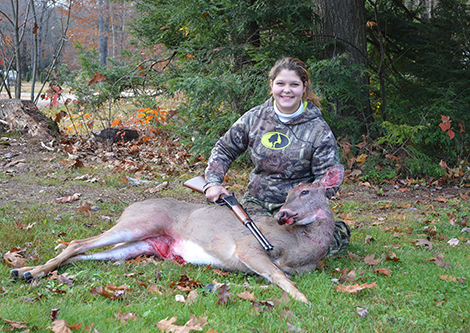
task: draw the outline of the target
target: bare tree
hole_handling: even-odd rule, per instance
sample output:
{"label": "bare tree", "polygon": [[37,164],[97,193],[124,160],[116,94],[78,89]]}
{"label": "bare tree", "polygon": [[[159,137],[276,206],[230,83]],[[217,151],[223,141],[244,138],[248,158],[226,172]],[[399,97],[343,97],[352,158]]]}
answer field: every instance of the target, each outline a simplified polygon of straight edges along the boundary
{"label": "bare tree", "polygon": [[[58,20],[58,9],[63,8],[70,13],[73,0],[59,2],[27,0],[10,0],[9,9],[4,2],[0,7],[0,40],[2,52],[4,75],[7,76],[12,73],[17,75],[10,75],[8,82],[13,76],[15,80],[15,98],[21,98],[21,82],[27,69],[32,68],[33,78],[31,100],[34,100],[34,86],[38,73],[46,67],[42,63],[47,61],[46,76],[47,79],[57,64],[61,53],[70,21],[70,15],[63,21]],[[42,44],[55,45],[51,50],[46,52]],[[3,79],[1,89],[5,86],[10,97],[12,97]],[[30,34],[32,38],[25,38],[25,34]],[[51,18],[55,19],[54,23],[49,22]],[[49,28],[50,23],[54,28]],[[27,52],[28,48],[32,52]],[[5,62],[6,58],[10,60]]]}
{"label": "bare tree", "polygon": [[109,0],[105,0],[103,5],[103,0],[99,0],[99,5],[100,13],[98,21],[99,27],[99,42],[100,62],[102,65],[106,65],[108,54],[108,47],[109,25]]}

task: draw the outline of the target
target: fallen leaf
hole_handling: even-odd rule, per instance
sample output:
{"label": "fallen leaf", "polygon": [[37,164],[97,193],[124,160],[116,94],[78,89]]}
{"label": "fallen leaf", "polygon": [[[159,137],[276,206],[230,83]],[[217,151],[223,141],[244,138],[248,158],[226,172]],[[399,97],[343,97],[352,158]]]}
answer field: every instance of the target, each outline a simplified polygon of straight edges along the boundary
{"label": "fallen leaf", "polygon": [[453,238],[449,240],[448,243],[451,247],[454,247],[458,245],[459,243],[459,239],[455,238]]}
{"label": "fallen leaf", "polygon": [[120,310],[119,308],[117,313],[114,313],[114,316],[122,323],[128,322],[127,321],[132,319],[133,320],[137,320],[137,318],[135,314],[131,312],[123,313],[121,312],[121,308]]}
{"label": "fallen leaf", "polygon": [[11,250],[13,251],[8,251],[3,257],[5,262],[9,265],[10,265],[14,268],[21,268],[25,266],[29,259],[24,258],[20,252],[21,251],[22,252],[23,250],[17,251]]}
{"label": "fallen leaf", "polygon": [[91,208],[91,204],[87,202],[82,202],[76,209],[81,212],[89,212]]}
{"label": "fallen leaf", "polygon": [[61,198],[56,198],[55,201],[57,203],[63,204],[72,202],[80,199],[81,194],[80,193],[76,193],[74,194],[69,196],[59,197]]}
{"label": "fallen leaf", "polygon": [[185,328],[186,328],[188,332],[192,330],[201,331],[204,329],[202,328],[208,324],[207,319],[207,317],[201,317],[197,318],[196,316],[191,314],[190,317],[190,318],[186,324],[185,323]]}
{"label": "fallen leaf", "polygon": [[441,254],[436,257],[433,257],[425,260],[430,261],[434,261],[436,265],[441,267],[448,268],[450,267],[450,264],[444,260],[443,254]]}
{"label": "fallen leaf", "polygon": [[85,325],[85,331],[88,333],[101,333],[99,332],[98,332],[96,328],[94,328],[94,323],[90,324],[92,325]]}
{"label": "fallen leaf", "polygon": [[377,269],[374,269],[374,273],[375,272],[377,276],[381,276],[379,275],[382,274],[388,277],[391,276],[391,270],[387,268],[381,268]]}
{"label": "fallen leaf", "polygon": [[341,277],[339,278],[339,282],[341,283],[346,282],[350,283],[354,283],[355,279],[357,275],[356,273],[356,269],[352,269],[348,271],[346,270],[348,269],[345,269],[341,271]]}
{"label": "fallen leaf", "polygon": [[48,329],[55,333],[72,333],[71,328],[70,330],[68,322],[62,319],[63,320],[57,320],[53,321],[52,326],[47,327],[47,329]]}
{"label": "fallen leaf", "polygon": [[245,292],[237,293],[237,297],[241,299],[246,300],[253,302],[257,301],[256,300],[255,295],[254,297],[254,292],[250,293],[249,291],[243,291]]}
{"label": "fallen leaf", "polygon": [[365,242],[365,244],[369,244],[371,242],[375,240],[372,236],[368,235],[366,235]]}
{"label": "fallen leaf", "polygon": [[402,221],[406,220],[406,215],[402,214],[396,214],[395,216],[397,220],[404,220]]}
{"label": "fallen leaf", "polygon": [[359,261],[363,260],[362,259],[362,257],[358,255],[348,251],[348,255],[349,259]]}
{"label": "fallen leaf", "polygon": [[435,200],[439,202],[445,203],[449,202],[449,199],[447,199],[443,197],[437,197]]}
{"label": "fallen leaf", "polygon": [[361,168],[363,166],[367,159],[368,155],[366,154],[362,154],[360,155],[356,158],[356,162],[359,167]]}
{"label": "fallen leaf", "polygon": [[469,217],[467,216],[463,216],[465,217],[462,217],[461,221],[457,223],[459,225],[463,227],[466,227],[468,224]]}
{"label": "fallen leaf", "polygon": [[222,276],[226,277],[230,275],[228,272],[221,271],[220,269],[212,269],[212,271],[216,274],[220,276]]}
{"label": "fallen leaf", "polygon": [[140,263],[144,261],[146,258],[146,256],[144,255],[139,255],[139,256],[133,259],[126,260],[126,263],[133,264],[135,265]]}
{"label": "fallen leaf", "polygon": [[180,279],[178,283],[172,282],[170,286],[171,287],[175,287],[179,290],[185,292],[189,292],[194,288],[204,287],[203,286],[199,280],[196,281],[191,279],[186,275],[180,275]]}
{"label": "fallen leaf", "polygon": [[80,329],[83,325],[83,323],[75,323],[69,326],[69,328],[73,331]]}
{"label": "fallen leaf", "polygon": [[443,300],[438,302],[437,301],[435,305],[438,307],[442,307],[442,305],[446,300],[445,299]]}
{"label": "fallen leaf", "polygon": [[274,298],[273,301],[276,306],[280,305],[281,304],[289,303],[290,302],[290,298],[288,293],[283,290],[281,294],[281,298]]}
{"label": "fallen leaf", "polygon": [[385,258],[387,261],[400,262],[401,262],[401,261],[394,252],[389,252],[386,256]]}
{"label": "fallen leaf", "polygon": [[159,286],[157,285],[152,285],[147,288],[147,290],[152,294],[156,294],[163,295],[163,293],[159,290]]}
{"label": "fallen leaf", "polygon": [[379,264],[382,260],[381,258],[375,259],[374,260],[375,254],[370,254],[372,255],[368,255],[364,258],[364,262],[368,265],[372,265],[371,266]]}
{"label": "fallen leaf", "polygon": [[253,308],[257,311],[263,312],[267,311],[271,311],[274,307],[274,302],[270,301],[260,301],[258,302],[253,302],[252,304]]}
{"label": "fallen leaf", "polygon": [[442,267],[446,268],[450,266],[448,262],[446,262],[442,254],[438,256],[437,255],[435,262],[436,265]]}
{"label": "fallen leaf", "polygon": [[184,326],[176,325],[172,324],[177,320],[177,317],[173,317],[168,320],[167,318],[160,320],[157,324],[157,328],[162,332],[168,332],[187,333],[193,330],[198,331],[202,331],[204,326],[208,324],[207,317],[202,317],[196,318],[192,313],[189,319]]}
{"label": "fallen leaf", "polygon": [[195,289],[190,292],[189,293],[186,299],[186,303],[190,304],[194,303],[197,299],[199,295],[197,289]]}
{"label": "fallen leaf", "polygon": [[440,275],[439,278],[445,281],[452,282],[456,282],[459,278],[459,280],[462,278],[458,277],[455,277],[451,275]]}
{"label": "fallen leaf", "polygon": [[159,192],[167,188],[168,188],[169,184],[168,182],[164,182],[154,187],[149,188],[144,191],[145,193],[149,193],[151,194]]}
{"label": "fallen leaf", "polygon": [[36,223],[37,222],[30,223],[26,226],[25,226],[20,222],[16,222],[16,226],[17,225],[19,229],[26,230],[31,229]]}
{"label": "fallen leaf", "polygon": [[299,333],[308,332],[306,331],[301,329],[287,322],[286,325],[287,323],[288,328],[290,333],[292,332]]}
{"label": "fallen leaf", "polygon": [[179,329],[183,327],[178,325],[173,325],[173,324],[177,319],[177,317],[173,317],[168,320],[168,316],[164,319],[160,320],[157,324],[157,328],[159,328],[161,332],[177,332],[178,328]]}
{"label": "fallen leaf", "polygon": [[57,308],[53,308],[51,311],[50,319],[53,321],[56,321],[57,319],[57,317],[60,311],[61,310]]}
{"label": "fallen leaf", "polygon": [[436,236],[437,232],[437,228],[436,226],[430,227],[431,226],[426,226],[423,228],[423,232],[427,234],[432,237]]}
{"label": "fallen leaf", "polygon": [[216,304],[219,305],[223,305],[227,303],[231,296],[232,298],[233,294],[229,292],[230,289],[227,284],[224,283],[223,285],[218,288],[218,295],[217,293],[218,300]]}
{"label": "fallen leaf", "polygon": [[356,311],[361,317],[365,318],[369,315],[369,311],[366,308],[356,307]]}
{"label": "fallen leaf", "polygon": [[67,291],[59,289],[60,288],[45,288],[48,290],[54,293],[62,294],[66,294],[67,292]]}
{"label": "fallen leaf", "polygon": [[178,294],[176,295],[175,296],[175,301],[183,303],[185,303],[185,299],[183,295]]}
{"label": "fallen leaf", "polygon": [[121,300],[125,293],[129,288],[127,286],[123,286],[117,287],[115,285],[111,284],[107,284],[105,289],[103,286],[98,286],[89,290],[91,294],[95,294],[111,299]]}
{"label": "fallen leaf", "polygon": [[6,319],[2,318],[0,318],[0,320],[2,320],[10,325],[11,327],[10,331],[14,330],[15,329],[20,329],[25,328],[28,326],[24,323],[26,322],[19,322]]}
{"label": "fallen leaf", "polygon": [[415,242],[416,242],[415,244],[416,246],[427,247],[428,249],[432,249],[432,242],[426,239],[416,239]]}
{"label": "fallen leaf", "polygon": [[354,226],[356,222],[353,219],[352,213],[347,213],[349,214],[339,214],[338,218],[342,220],[346,223]]}
{"label": "fallen leaf", "polygon": [[64,110],[62,110],[56,114],[54,120],[54,122],[58,123],[64,118],[68,115],[67,114]]}
{"label": "fallen leaf", "polygon": [[378,286],[377,285],[375,282],[371,284],[368,283],[351,285],[335,285],[334,289],[335,288],[338,292],[342,292],[355,294],[359,291],[365,289],[371,289]]}

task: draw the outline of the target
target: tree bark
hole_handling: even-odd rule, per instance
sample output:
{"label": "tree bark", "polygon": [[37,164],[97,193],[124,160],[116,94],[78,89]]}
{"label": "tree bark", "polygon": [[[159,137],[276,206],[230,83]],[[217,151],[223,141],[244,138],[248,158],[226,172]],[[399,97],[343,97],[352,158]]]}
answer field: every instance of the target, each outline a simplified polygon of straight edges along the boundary
{"label": "tree bark", "polygon": [[58,125],[52,120],[39,111],[36,105],[30,101],[15,99],[0,99],[0,123],[9,130],[20,130],[42,141],[50,141],[53,139],[59,139],[60,135]]}
{"label": "tree bark", "polygon": [[108,47],[109,25],[109,0],[105,0],[104,5],[103,4],[103,0],[99,0],[100,15],[98,20],[99,30],[99,42],[100,62],[104,67],[107,63],[108,51]]}
{"label": "tree bark", "polygon": [[16,78],[15,87],[15,98],[19,99],[21,95],[21,65],[20,42],[20,38],[19,15],[19,4],[17,0],[15,8],[15,3],[11,0],[11,2],[14,26],[14,36],[15,58],[15,65],[17,74]]}
{"label": "tree bark", "polygon": [[333,42],[331,46],[325,51],[324,58],[330,58],[338,54],[347,53],[348,55],[347,64],[362,64],[367,65],[367,52],[366,29],[365,6],[365,0],[321,0],[318,4],[318,13],[321,18],[320,27],[320,33],[325,35],[334,36],[346,40],[349,44],[329,38],[324,38],[324,42]]}
{"label": "tree bark", "polygon": [[[366,31],[365,0],[319,0],[315,10],[321,19],[319,27],[318,34],[325,37],[320,37],[323,42],[329,44],[325,51],[319,56],[323,59],[329,59],[345,53],[347,57],[344,61],[345,65],[363,65],[366,69],[368,64],[367,49]],[[337,105],[337,110],[342,110],[341,115],[345,116],[352,115],[363,117],[370,116],[370,106],[348,105]],[[368,76],[357,72],[356,81],[359,87],[368,83]]]}

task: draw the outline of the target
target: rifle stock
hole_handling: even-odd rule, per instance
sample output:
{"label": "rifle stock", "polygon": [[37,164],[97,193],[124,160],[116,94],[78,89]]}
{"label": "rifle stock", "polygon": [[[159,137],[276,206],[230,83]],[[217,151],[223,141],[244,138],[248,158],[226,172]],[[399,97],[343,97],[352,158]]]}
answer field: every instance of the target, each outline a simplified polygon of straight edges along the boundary
{"label": "rifle stock", "polygon": [[203,194],[204,193],[203,188],[205,184],[205,180],[204,176],[197,176],[197,177],[190,179],[183,183],[183,186],[187,187],[195,191]]}

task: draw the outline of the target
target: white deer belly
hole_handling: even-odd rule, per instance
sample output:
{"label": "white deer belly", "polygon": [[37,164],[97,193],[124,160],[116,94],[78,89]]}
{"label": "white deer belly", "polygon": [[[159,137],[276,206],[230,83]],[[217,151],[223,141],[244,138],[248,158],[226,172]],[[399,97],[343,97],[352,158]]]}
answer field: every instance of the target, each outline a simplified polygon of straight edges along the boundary
{"label": "white deer belly", "polygon": [[214,266],[221,266],[222,262],[218,259],[209,254],[200,246],[193,242],[189,240],[178,240],[173,246],[173,253],[180,256],[187,262],[195,264],[210,264]]}

